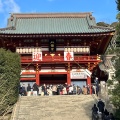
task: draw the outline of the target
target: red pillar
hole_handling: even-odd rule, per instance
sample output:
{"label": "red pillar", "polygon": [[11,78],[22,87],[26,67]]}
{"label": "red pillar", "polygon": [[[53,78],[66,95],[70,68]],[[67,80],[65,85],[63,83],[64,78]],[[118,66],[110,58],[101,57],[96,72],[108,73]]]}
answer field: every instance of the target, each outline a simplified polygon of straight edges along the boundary
{"label": "red pillar", "polygon": [[87,77],[87,86],[89,83],[90,89],[90,94],[92,94],[91,83],[91,78],[89,77]]}
{"label": "red pillar", "polygon": [[40,76],[39,78],[40,74],[39,76],[39,71],[36,71],[36,84],[39,85],[40,85]]}
{"label": "red pillar", "polygon": [[67,73],[67,84],[70,85],[71,83],[70,72],[69,70]]}

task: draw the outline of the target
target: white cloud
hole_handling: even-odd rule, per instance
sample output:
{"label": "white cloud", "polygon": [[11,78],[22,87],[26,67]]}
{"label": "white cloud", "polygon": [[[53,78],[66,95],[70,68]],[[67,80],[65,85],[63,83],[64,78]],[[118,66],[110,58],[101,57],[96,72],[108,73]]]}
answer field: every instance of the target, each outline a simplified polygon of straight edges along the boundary
{"label": "white cloud", "polygon": [[21,12],[20,11],[20,6],[14,1],[16,0],[0,0],[0,13],[4,13],[3,14],[12,12],[13,13]]}
{"label": "white cloud", "polygon": [[[0,23],[1,25],[3,27],[3,26],[6,26],[7,18],[9,18],[10,14],[9,13],[20,13],[20,6],[16,2],[15,0],[0,0],[0,16],[3,19],[1,20],[2,22]],[[3,21],[2,20],[3,20]]]}
{"label": "white cloud", "polygon": [[4,0],[4,7],[7,12],[18,13],[20,12],[20,8],[18,4],[13,0]]}

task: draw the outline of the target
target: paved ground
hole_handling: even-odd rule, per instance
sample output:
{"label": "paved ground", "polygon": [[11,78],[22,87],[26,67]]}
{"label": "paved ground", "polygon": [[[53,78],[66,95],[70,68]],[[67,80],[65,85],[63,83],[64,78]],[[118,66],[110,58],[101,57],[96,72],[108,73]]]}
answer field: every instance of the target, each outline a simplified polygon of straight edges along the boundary
{"label": "paved ground", "polygon": [[59,95],[61,96],[35,96],[25,97],[21,97],[20,100],[14,110],[15,111],[13,115],[11,120],[91,120],[91,108],[95,102],[92,96],[90,95],[74,95],[68,96],[70,95],[63,96]]}

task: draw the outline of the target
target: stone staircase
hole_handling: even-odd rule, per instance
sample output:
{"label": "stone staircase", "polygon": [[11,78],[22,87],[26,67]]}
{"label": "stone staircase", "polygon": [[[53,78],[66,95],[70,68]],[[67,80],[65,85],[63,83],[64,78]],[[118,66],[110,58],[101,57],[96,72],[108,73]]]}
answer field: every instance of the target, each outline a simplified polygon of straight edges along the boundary
{"label": "stone staircase", "polygon": [[19,100],[15,106],[11,117],[11,120],[91,120],[91,109],[94,103],[95,103],[95,99],[90,95],[60,95],[58,96],[33,96],[27,97],[29,96],[20,97]]}

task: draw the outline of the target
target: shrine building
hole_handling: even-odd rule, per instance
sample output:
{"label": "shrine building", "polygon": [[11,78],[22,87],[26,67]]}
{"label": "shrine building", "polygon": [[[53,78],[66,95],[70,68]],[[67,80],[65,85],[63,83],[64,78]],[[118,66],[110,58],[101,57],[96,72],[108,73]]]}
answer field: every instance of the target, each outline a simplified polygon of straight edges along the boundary
{"label": "shrine building", "polygon": [[[93,72],[98,69],[98,65],[101,61],[100,56],[104,54],[114,34],[115,30],[109,27],[101,27],[96,25],[95,19],[90,12],[86,13],[28,13],[15,13],[11,14],[8,20],[7,27],[0,29],[0,47],[11,50],[12,52],[16,52],[20,55],[21,61],[21,75],[20,82],[35,82],[39,85],[46,83],[47,84],[64,84],[64,83],[80,85],[91,84],[93,81]],[[96,75],[101,79],[101,73]]]}

